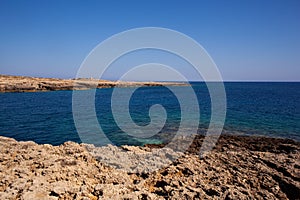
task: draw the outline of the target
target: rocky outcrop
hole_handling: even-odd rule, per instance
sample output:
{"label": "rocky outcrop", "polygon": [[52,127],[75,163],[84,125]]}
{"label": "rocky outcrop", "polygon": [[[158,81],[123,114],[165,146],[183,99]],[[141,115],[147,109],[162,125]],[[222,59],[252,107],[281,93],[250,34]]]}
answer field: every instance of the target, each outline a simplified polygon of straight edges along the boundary
{"label": "rocky outcrop", "polygon": [[[194,141],[187,152],[181,155],[177,160],[158,170],[150,173],[131,173],[125,170],[119,170],[119,163],[115,166],[105,164],[104,159],[116,159],[120,155],[119,148],[112,146],[102,147],[96,151],[102,151],[103,157],[94,157],[86,150],[93,147],[89,145],[67,142],[59,146],[46,145],[39,145],[33,142],[18,142],[10,138],[0,137],[0,199],[127,199],[296,199],[300,197],[300,144],[291,140],[269,138],[238,136],[222,136],[214,149],[203,157],[198,157],[198,151],[203,139],[200,135]],[[131,155],[148,153],[164,145],[148,145],[144,147],[138,147],[125,146],[121,149]],[[122,167],[127,166],[125,160]]]}
{"label": "rocky outcrop", "polygon": [[122,87],[148,86],[160,86],[164,85],[168,86],[179,85],[186,85],[182,83],[152,82],[130,82],[110,81],[94,79],[64,79],[44,78],[40,78],[20,76],[16,76],[0,75],[0,92],[29,92],[44,91],[67,90],[79,90],[99,88]]}

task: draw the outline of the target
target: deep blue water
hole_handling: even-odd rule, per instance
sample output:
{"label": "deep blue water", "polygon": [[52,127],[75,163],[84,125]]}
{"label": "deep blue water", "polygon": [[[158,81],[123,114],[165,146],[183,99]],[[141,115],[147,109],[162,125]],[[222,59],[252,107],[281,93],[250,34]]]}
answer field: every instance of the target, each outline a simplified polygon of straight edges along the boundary
{"label": "deep blue water", "polygon": [[[227,98],[227,111],[224,129],[225,133],[243,134],[290,138],[300,141],[300,82],[289,83],[257,82],[226,82],[225,86]],[[51,92],[19,93],[0,93],[0,135],[14,138],[18,140],[32,140],[38,143],[48,143],[57,145],[69,140],[79,142],[81,142],[75,127],[72,112],[72,91],[55,91]],[[130,101],[130,113],[135,123],[140,126],[146,125],[150,123],[149,111],[150,105],[159,104],[163,105],[167,113],[167,119],[164,128],[155,136],[148,140],[138,141],[127,135],[121,130],[115,122],[110,109],[112,88],[104,89],[97,89],[95,103],[98,120],[103,130],[112,142],[118,145],[125,144],[133,144],[140,145],[148,141],[152,141],[162,140],[175,134],[179,126],[181,113],[180,110],[180,104],[172,92],[164,87],[144,87],[136,90]],[[208,125],[211,115],[211,105],[209,94],[205,83],[193,83],[193,87],[197,95],[201,112],[200,117],[199,133],[204,133]],[[181,91],[185,93],[185,87],[181,87]]]}

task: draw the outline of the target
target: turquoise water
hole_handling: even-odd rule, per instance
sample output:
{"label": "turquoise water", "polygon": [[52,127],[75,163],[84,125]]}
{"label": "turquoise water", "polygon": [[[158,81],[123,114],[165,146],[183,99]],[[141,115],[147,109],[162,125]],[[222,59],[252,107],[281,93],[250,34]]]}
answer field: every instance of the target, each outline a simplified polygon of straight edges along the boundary
{"label": "turquoise water", "polygon": [[[226,119],[224,127],[224,133],[246,134],[253,135],[263,135],[277,137],[291,138],[300,141],[300,83],[242,82],[226,82],[225,86],[227,98],[227,110]],[[0,93],[0,135],[14,138],[18,140],[32,140],[38,143],[48,143],[57,145],[69,140],[77,142],[81,142],[75,127],[72,112],[72,91],[55,91],[51,92],[21,93]],[[149,111],[150,105],[159,104],[163,105],[167,113],[167,119],[164,127],[159,133],[148,140],[136,140],[124,133],[115,122],[111,112],[110,107],[112,88],[104,89],[97,89],[95,102],[95,106],[97,113],[98,121],[103,130],[110,140],[117,145],[126,144],[130,144],[141,145],[148,142],[163,141],[166,136],[171,137],[176,133],[180,124],[180,119],[181,115],[179,102],[171,91],[164,87],[144,87],[136,90],[131,99],[129,107],[132,118],[137,125],[142,126],[146,125],[150,123]],[[197,95],[201,112],[200,117],[200,123],[198,132],[204,134],[209,122],[211,114],[210,107],[210,98],[205,83],[192,83],[194,89]],[[183,93],[186,87],[181,87]]]}

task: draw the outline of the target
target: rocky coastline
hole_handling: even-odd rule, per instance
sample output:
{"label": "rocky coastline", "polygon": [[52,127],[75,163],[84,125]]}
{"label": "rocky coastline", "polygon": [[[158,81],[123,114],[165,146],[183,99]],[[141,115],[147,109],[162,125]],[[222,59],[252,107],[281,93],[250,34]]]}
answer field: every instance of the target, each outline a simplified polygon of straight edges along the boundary
{"label": "rocky coastline", "polygon": [[[88,152],[86,144],[79,144],[72,142],[67,142],[59,146],[54,146],[47,144],[40,145],[30,141],[23,142],[0,136],[0,199],[82,199],[86,200],[105,199],[300,199],[300,143],[292,140],[251,136],[222,135],[214,149],[203,157],[199,157],[198,152],[203,140],[203,136],[197,136],[187,152],[169,165],[151,173],[130,173],[105,164],[102,160],[93,156]],[[163,147],[160,145],[147,145],[143,147],[126,146],[122,147],[126,152],[133,154],[141,154]],[[105,147],[101,147],[104,155],[108,152],[116,152],[110,155],[117,156],[118,147],[110,145]]]}
{"label": "rocky coastline", "polygon": [[98,88],[124,87],[129,87],[152,86],[168,86],[185,85],[184,83],[166,82],[138,82],[112,81],[95,79],[91,78],[89,79],[85,78],[71,79],[44,78],[28,77],[24,76],[20,76],[0,75],[0,92],[34,92],[45,91],[68,90],[82,90]]}

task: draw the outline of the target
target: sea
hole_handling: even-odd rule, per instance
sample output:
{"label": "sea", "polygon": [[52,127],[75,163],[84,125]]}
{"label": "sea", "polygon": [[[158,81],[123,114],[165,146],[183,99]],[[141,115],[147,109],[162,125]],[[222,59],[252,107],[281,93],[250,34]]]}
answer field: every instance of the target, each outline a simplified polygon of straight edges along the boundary
{"label": "sea", "polygon": [[[226,116],[222,134],[228,134],[249,135],[287,138],[300,141],[300,82],[224,82],[226,94]],[[46,144],[59,145],[67,141],[82,142],[79,132],[76,128],[72,111],[72,91],[51,91],[47,92],[9,93],[0,93],[0,135],[13,138],[19,141],[34,141],[40,144]],[[112,112],[112,95],[115,88],[105,88],[96,90],[94,103],[96,114],[98,124],[102,131],[110,140],[114,145],[143,145],[146,143],[161,143],[166,142],[165,135],[173,136],[180,126],[182,114],[181,107],[186,105],[181,105],[179,101],[169,88],[162,86],[154,87],[142,87],[136,88],[130,99],[130,103],[122,102],[122,97],[118,98],[119,100],[118,105],[122,107],[128,106],[132,120],[137,126],[145,126],[152,122],[149,114],[149,110],[152,105],[161,105],[166,110],[166,117],[165,124],[162,129],[149,138],[144,138],[139,140],[135,139],[132,135],[128,135],[117,123]],[[198,122],[198,129],[196,134],[205,134],[210,122],[212,113],[211,108],[211,97],[205,82],[190,82],[191,86],[197,97],[197,103],[200,109]],[[88,115],[85,119],[85,124],[89,124],[94,127],[93,121]],[[177,86],[183,94],[188,91],[187,86]],[[125,91],[131,88],[120,88]],[[83,94],[87,91],[76,91]]]}

